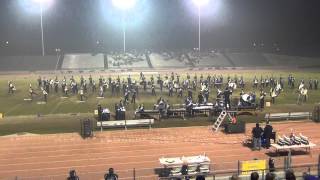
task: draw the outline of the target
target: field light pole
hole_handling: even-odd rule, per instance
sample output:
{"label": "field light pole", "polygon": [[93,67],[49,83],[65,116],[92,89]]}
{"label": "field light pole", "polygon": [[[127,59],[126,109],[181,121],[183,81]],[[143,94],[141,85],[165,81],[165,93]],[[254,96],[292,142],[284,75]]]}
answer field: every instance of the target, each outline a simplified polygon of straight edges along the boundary
{"label": "field light pole", "polygon": [[113,5],[118,8],[122,10],[122,26],[123,42],[123,51],[125,54],[126,50],[126,19],[127,11],[135,6],[137,0],[112,0]]}
{"label": "field light pole", "polygon": [[198,53],[200,59],[201,43],[201,7],[209,3],[210,0],[193,0],[194,4],[198,7]]}
{"label": "field light pole", "polygon": [[198,5],[198,50],[199,56],[200,58],[201,44],[201,7],[202,6]]}
{"label": "field light pole", "polygon": [[123,31],[123,53],[126,53],[126,12],[123,12],[123,16],[122,21],[123,29],[122,27]]}
{"label": "field light pole", "polygon": [[33,3],[39,4],[40,8],[40,15],[41,31],[41,44],[42,52],[42,56],[45,56],[45,40],[44,35],[43,20],[43,10],[44,4],[48,4],[50,0],[32,0]]}
{"label": "field light pole", "polygon": [[41,1],[40,4],[40,10],[41,24],[41,35],[42,49],[42,56],[45,56],[45,51],[44,42],[44,38],[43,23],[43,1]]}

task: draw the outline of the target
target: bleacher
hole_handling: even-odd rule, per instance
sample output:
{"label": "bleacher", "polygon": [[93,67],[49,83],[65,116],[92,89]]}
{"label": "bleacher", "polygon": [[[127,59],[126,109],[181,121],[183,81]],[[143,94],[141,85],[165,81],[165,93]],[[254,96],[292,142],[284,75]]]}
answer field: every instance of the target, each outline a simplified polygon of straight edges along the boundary
{"label": "bleacher", "polygon": [[141,54],[137,56],[134,55],[130,53],[129,53],[124,56],[123,54],[109,54],[107,55],[108,63],[108,69],[120,69],[125,68],[123,69],[140,68],[149,68],[149,67],[145,54]]}
{"label": "bleacher", "polygon": [[[198,64],[197,62],[196,66],[205,67],[230,67],[233,65],[231,64],[230,64],[224,55],[220,53],[216,53],[212,54],[207,53],[205,54],[201,54],[201,59],[200,57]],[[191,57],[193,59],[197,59],[197,57],[192,56],[192,53],[188,53],[189,57]]]}
{"label": "bleacher", "polygon": [[231,59],[232,61],[236,67],[259,67],[272,66],[272,63],[269,62],[267,58],[260,53],[240,53],[236,52],[238,53],[226,53],[225,55],[229,57],[230,61]]}
{"label": "bleacher", "polygon": [[93,55],[88,53],[84,54],[62,54],[58,62],[58,56],[0,56],[0,71],[52,71],[57,69],[68,70],[79,70],[108,69],[112,70],[125,69],[137,69],[160,68],[172,68],[201,67],[282,67],[305,68],[315,68],[320,67],[320,58],[303,57],[265,53],[249,52],[229,52],[223,53],[217,52],[213,53],[205,52],[200,53],[202,58],[198,59],[198,53],[191,51],[187,52],[170,52],[152,53],[148,55],[142,53],[134,55],[134,53],[129,53],[125,56],[113,53],[105,54],[97,54]]}
{"label": "bleacher", "polygon": [[0,71],[40,71],[55,70],[56,65],[58,60],[56,56],[1,56],[0,59]]}
{"label": "bleacher", "polygon": [[158,53],[153,53],[149,55],[150,57],[151,64],[152,64],[154,68],[172,68],[183,67],[187,67],[188,65],[188,61],[186,57],[184,60],[179,60],[176,56],[170,57],[168,57]]}
{"label": "bleacher", "polygon": [[318,58],[313,58],[294,56],[283,55],[273,54],[263,54],[264,57],[274,66],[281,66],[288,67],[286,66],[293,67],[319,67],[320,65],[320,59]]}
{"label": "bleacher", "polygon": [[65,54],[64,57],[63,61],[62,66],[61,68],[64,70],[68,70],[87,69],[104,69],[104,55],[102,54],[94,54],[96,55],[88,54]]}

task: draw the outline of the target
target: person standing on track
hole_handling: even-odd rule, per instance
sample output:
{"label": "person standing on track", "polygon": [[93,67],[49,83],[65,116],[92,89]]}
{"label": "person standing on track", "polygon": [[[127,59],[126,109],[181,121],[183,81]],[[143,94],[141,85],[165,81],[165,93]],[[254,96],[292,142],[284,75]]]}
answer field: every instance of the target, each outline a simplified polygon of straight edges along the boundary
{"label": "person standing on track", "polygon": [[67,180],[79,180],[79,178],[76,174],[76,171],[75,170],[71,170],[69,173],[69,178],[68,176]]}
{"label": "person standing on track", "polygon": [[104,177],[105,180],[118,180],[118,175],[114,173],[114,169],[113,168],[109,168],[108,173],[105,174]]}
{"label": "person standing on track", "polygon": [[265,126],[263,135],[266,140],[266,148],[269,149],[270,147],[270,139],[272,135],[273,129],[273,127],[271,126],[269,121],[267,121],[266,126]]}
{"label": "person standing on track", "polygon": [[253,128],[252,132],[253,140],[252,138],[253,142],[253,150],[258,150],[256,149],[260,150],[261,148],[261,138],[263,133],[263,129],[259,126],[259,123],[256,123],[256,127],[254,128]]}

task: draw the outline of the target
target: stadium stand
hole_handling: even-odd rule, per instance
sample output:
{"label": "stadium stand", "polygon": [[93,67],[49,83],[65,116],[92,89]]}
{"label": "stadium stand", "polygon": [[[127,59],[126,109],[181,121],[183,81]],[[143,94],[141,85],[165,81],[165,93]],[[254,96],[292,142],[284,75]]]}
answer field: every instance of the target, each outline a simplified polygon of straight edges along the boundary
{"label": "stadium stand", "polygon": [[223,55],[226,59],[231,65],[233,67],[235,67],[236,66],[234,62],[228,57],[230,56],[227,56],[224,52]]}
{"label": "stadium stand", "polygon": [[58,56],[0,56],[0,71],[41,71],[60,70],[110,69],[110,70],[139,68],[143,69],[152,68],[174,68],[197,67],[285,67],[308,68],[320,67],[319,58],[292,56],[266,53],[246,52],[203,52],[199,55],[202,57],[198,59],[198,53],[194,51],[187,51],[185,52],[179,52],[143,53],[131,52],[124,55],[122,53],[96,54],[62,54]]}
{"label": "stadium stand", "polygon": [[107,69],[108,69],[108,59],[107,54],[104,54],[104,68]]}
{"label": "stadium stand", "polygon": [[1,66],[0,67],[0,71],[34,71],[39,70],[37,71],[55,70],[55,69],[57,62],[57,57],[55,56],[1,56],[0,58],[0,62]]}
{"label": "stadium stand", "polygon": [[64,57],[64,54],[60,54],[62,55],[58,56],[58,60],[55,70],[61,70]]}
{"label": "stadium stand", "polygon": [[[231,67],[233,66],[226,58],[223,54],[219,53],[201,53],[201,57],[196,66],[207,67]],[[192,60],[197,60],[197,57],[195,53],[189,52],[188,55]]]}
{"label": "stadium stand", "polygon": [[151,62],[149,54],[146,54],[146,58],[149,68],[153,68],[153,66]]}
{"label": "stadium stand", "polygon": [[232,61],[236,67],[257,67],[270,66],[272,65],[265,56],[259,53],[226,53],[225,55],[229,57]]}
{"label": "stadium stand", "polygon": [[277,66],[289,66],[294,67],[292,66],[299,67],[319,67],[320,65],[320,63],[319,58],[310,58],[306,57],[290,56],[286,55],[270,54],[263,54],[263,55],[272,65]]}
{"label": "stadium stand", "polygon": [[171,68],[178,67],[182,67],[191,66],[187,57],[180,57],[177,55],[173,53],[160,53],[162,54],[156,53],[151,53],[150,56],[150,60],[153,66],[153,67],[158,68],[166,68],[173,67]]}
{"label": "stadium stand", "polygon": [[81,69],[104,69],[105,66],[104,61],[104,55],[102,54],[98,54],[94,55],[90,54],[65,54],[64,57],[62,65],[62,69],[66,70]]}
{"label": "stadium stand", "polygon": [[150,66],[148,64],[146,55],[143,53],[126,53],[125,55],[121,53],[122,54],[116,53],[112,53],[107,55],[108,63],[108,68],[111,69],[131,68],[149,68]]}

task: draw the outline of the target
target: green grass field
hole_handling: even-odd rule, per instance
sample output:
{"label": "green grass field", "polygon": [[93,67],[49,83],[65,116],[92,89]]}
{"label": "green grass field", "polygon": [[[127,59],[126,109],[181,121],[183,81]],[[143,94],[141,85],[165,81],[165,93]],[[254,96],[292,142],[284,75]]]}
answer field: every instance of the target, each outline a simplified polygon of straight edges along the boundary
{"label": "green grass field", "polygon": [[[96,109],[98,103],[114,112],[114,104],[119,102],[122,96],[111,96],[111,90],[108,89],[104,99],[97,99],[98,93],[93,94],[91,91],[87,94],[88,98],[85,103],[78,103],[79,97],[76,95],[66,99],[61,99],[62,94],[60,88],[58,94],[51,92],[48,97],[48,103],[44,105],[37,104],[38,101],[42,101],[42,95],[37,96],[32,102],[23,100],[29,96],[28,89],[30,82],[38,94],[42,94],[37,88],[37,82],[38,74],[30,74],[28,75],[4,75],[0,76],[0,113],[3,113],[7,118],[0,120],[0,134],[8,134],[18,132],[51,133],[62,132],[71,132],[78,131],[80,125],[79,118],[92,118],[94,109]],[[286,81],[284,90],[276,100],[276,104],[268,108],[263,112],[259,113],[255,119],[261,118],[267,112],[279,112],[312,111],[315,104],[320,103],[320,90],[309,90],[308,93],[309,98],[307,103],[300,105],[296,105],[297,97],[296,89],[288,89],[287,84],[287,77],[289,73],[293,74],[296,79],[296,88],[302,78],[308,83],[309,78],[320,80],[320,72],[307,72],[297,71],[293,72],[288,70],[283,71],[277,70],[260,70],[262,71],[254,70],[212,70],[212,72],[206,71],[189,72],[192,79],[195,72],[199,78],[202,73],[206,78],[208,73],[218,75],[223,74],[225,81],[228,75],[232,78],[236,75],[239,77],[243,76],[246,83],[245,92],[255,91],[259,98],[259,89],[253,90],[252,85],[252,80],[255,75],[259,80],[261,75],[264,77],[273,75],[277,80],[281,75]],[[146,109],[151,109],[158,98],[161,96],[166,99],[168,99],[170,104],[182,104],[185,100],[176,96],[172,97],[168,97],[167,90],[162,93],[157,89],[157,96],[152,96],[150,90],[144,92],[141,86],[135,105],[131,104],[126,107],[127,111],[126,115],[126,119],[133,119],[134,110],[138,107],[139,103],[143,103]],[[168,124],[169,126],[196,125],[197,123],[189,123],[176,119],[177,122],[170,124],[169,120],[155,126],[164,127]],[[8,80],[12,80],[18,90],[12,95],[8,95]],[[210,96],[210,102],[215,102],[216,93],[216,89],[211,89]],[[131,72],[132,78],[138,80],[139,72]],[[181,76],[180,80],[186,79],[186,72],[178,72]],[[239,95],[240,89],[234,91],[235,101]],[[98,78],[101,74],[92,74],[96,82],[98,82]],[[83,116],[70,116],[70,114],[77,113],[86,114]],[[56,76],[52,74],[50,75],[40,75],[49,78],[53,78]],[[37,114],[46,115],[44,118],[35,118]],[[198,123],[198,125],[208,124],[207,120],[200,120],[204,122]],[[116,77],[108,74],[103,74],[104,79],[110,76]],[[79,81],[80,75],[74,74],[75,78]],[[60,81],[64,75],[59,74],[58,76]],[[127,77],[127,74],[122,74],[121,79]],[[146,79],[149,80],[151,76],[149,72]],[[85,73],[83,76],[88,79],[89,75]],[[71,75],[67,74],[67,79],[70,79]],[[161,72],[163,78],[166,72]],[[192,122],[199,118],[192,118]],[[264,90],[269,93],[269,88]],[[268,94],[266,100],[270,99]],[[193,96],[197,96],[196,92]],[[167,73],[170,75],[171,71]],[[18,118],[17,116],[24,116]]]}

